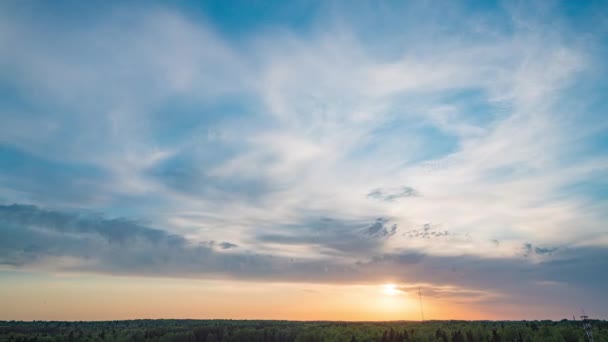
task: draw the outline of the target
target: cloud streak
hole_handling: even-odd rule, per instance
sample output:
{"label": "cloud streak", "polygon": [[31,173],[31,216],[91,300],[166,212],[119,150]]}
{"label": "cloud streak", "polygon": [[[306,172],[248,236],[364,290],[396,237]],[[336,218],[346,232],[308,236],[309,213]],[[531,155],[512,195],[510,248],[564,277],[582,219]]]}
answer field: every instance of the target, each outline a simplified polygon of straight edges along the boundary
{"label": "cloud streak", "polygon": [[[608,274],[600,267],[608,250],[595,248],[569,248],[550,254],[551,258],[532,263],[510,258],[490,259],[471,256],[449,257],[434,256],[415,251],[403,251],[392,253],[369,251],[370,258],[361,254],[356,258],[338,258],[330,254],[320,258],[291,257],[242,250],[227,242],[218,244],[208,241],[198,242],[138,223],[117,219],[107,219],[97,215],[60,212],[40,209],[34,206],[11,205],[0,207],[0,264],[19,269],[42,269],[60,272],[90,272],[119,275],[168,276],[191,278],[241,279],[273,282],[376,283],[378,279],[390,278],[403,284],[400,289],[407,293],[418,287],[424,287],[425,296],[468,302],[489,303],[505,296],[512,296],[519,291],[525,291],[525,296],[518,294],[518,300],[536,296],[536,301],[551,300],[551,294],[543,294],[543,284],[553,284],[560,291],[569,291],[567,285],[585,288],[588,293],[574,295],[573,300],[587,300],[603,292],[602,284],[608,279]],[[266,238],[266,241],[282,243],[303,243],[297,240]],[[593,278],[583,276],[588,268],[596,269]]]}
{"label": "cloud streak", "polygon": [[367,195],[368,198],[385,201],[392,201],[401,198],[414,197],[421,196],[415,189],[406,186],[399,189],[380,189],[380,188],[370,191]]}

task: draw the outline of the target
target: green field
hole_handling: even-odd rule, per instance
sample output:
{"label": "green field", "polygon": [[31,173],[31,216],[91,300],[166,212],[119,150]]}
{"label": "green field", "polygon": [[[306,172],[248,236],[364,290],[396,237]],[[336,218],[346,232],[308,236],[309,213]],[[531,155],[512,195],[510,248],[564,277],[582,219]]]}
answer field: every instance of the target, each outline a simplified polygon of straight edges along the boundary
{"label": "green field", "polygon": [[[412,322],[405,321],[393,322],[317,322],[238,320],[131,320],[129,321],[73,322],[40,321],[30,322],[4,321],[0,323],[0,341],[192,341],[257,341],[261,342],[316,341],[377,341],[382,342],[407,341],[587,341],[580,321],[442,321]],[[592,324],[595,341],[608,342],[608,322],[593,320]]]}

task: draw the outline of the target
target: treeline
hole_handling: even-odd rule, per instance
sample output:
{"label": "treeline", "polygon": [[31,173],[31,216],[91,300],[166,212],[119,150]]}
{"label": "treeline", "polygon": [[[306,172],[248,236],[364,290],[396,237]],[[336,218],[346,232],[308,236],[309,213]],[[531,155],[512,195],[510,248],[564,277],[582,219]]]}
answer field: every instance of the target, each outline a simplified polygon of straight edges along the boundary
{"label": "treeline", "polygon": [[[45,321],[25,322],[10,321],[0,322],[0,341],[25,342],[64,341],[68,342],[79,341],[144,341],[225,342],[317,342],[321,341],[360,342],[402,342],[406,341],[472,342],[482,341],[495,342],[511,341],[518,342],[552,341],[559,342],[585,342],[586,338],[580,322],[564,320],[558,322],[550,321],[522,321],[518,322],[474,321],[387,322],[322,322],[207,320],[134,320],[130,321],[86,322],[49,322]],[[608,342],[608,321],[591,321],[596,342]]]}

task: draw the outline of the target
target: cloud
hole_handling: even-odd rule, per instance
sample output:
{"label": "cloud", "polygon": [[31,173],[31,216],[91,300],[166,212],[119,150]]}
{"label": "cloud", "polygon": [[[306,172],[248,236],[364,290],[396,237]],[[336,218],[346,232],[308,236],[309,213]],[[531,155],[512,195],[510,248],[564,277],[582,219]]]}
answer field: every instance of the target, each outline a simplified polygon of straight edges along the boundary
{"label": "cloud", "polygon": [[389,221],[382,218],[377,218],[375,222],[367,229],[367,233],[371,236],[377,237],[386,238],[390,237],[396,233],[398,228],[396,224],[394,224],[389,227],[385,224]]}
{"label": "cloud", "polygon": [[222,242],[218,245],[223,249],[230,249],[238,247],[238,246],[239,245],[228,242]]}
{"label": "cloud", "polygon": [[529,243],[525,243],[522,248],[523,248],[524,253],[524,257],[527,257],[535,255],[541,256],[546,255],[550,255],[558,250],[558,248],[556,247],[544,247],[534,246],[533,244]]}
{"label": "cloud", "polygon": [[469,304],[478,302],[482,304],[492,300],[498,299],[502,296],[500,292],[494,291],[471,290],[471,289],[462,288],[451,286],[437,286],[430,284],[417,284],[413,285],[399,286],[398,290],[404,293],[410,294],[414,296],[418,295],[420,290],[420,295],[424,298],[431,298],[443,300],[449,300],[455,303],[465,303]]}
{"label": "cloud", "polygon": [[[88,181],[85,185],[96,188],[92,191],[82,188],[82,193],[97,193],[92,200],[81,194],[63,199],[66,205],[76,205],[86,199],[90,207],[131,195],[146,197],[151,193],[165,192],[163,184],[150,176],[148,171],[193,143],[201,144],[201,132],[195,127],[205,123],[214,127],[221,119],[212,115],[200,115],[200,109],[208,113],[218,109],[221,96],[246,88],[247,70],[242,68],[241,61],[223,41],[202,22],[193,23],[184,19],[178,12],[167,9],[148,9],[134,12],[122,7],[109,12],[103,11],[95,25],[74,25],[67,34],[54,24],[54,10],[41,11],[35,19],[18,15],[2,17],[6,30],[0,43],[10,53],[2,54],[0,76],[17,95],[1,107],[0,143],[29,156],[47,161],[46,172],[53,164],[55,169],[72,165],[85,165],[105,175]],[[36,184],[37,189],[21,186],[19,190],[40,196],[47,184]],[[162,122],[169,111],[177,120]],[[60,177],[61,186],[70,187],[70,182]],[[49,36],[53,36],[56,44],[47,44]],[[182,107],[178,109],[168,103],[181,103]],[[43,23],[56,29],[48,31]],[[40,202],[53,202],[41,197]],[[187,121],[197,124],[184,126]],[[187,137],[184,141],[176,136]]]}
{"label": "cloud", "polygon": [[367,197],[370,198],[385,201],[392,201],[400,198],[415,197],[420,195],[416,190],[411,187],[403,187],[399,189],[382,189],[378,188],[373,190],[367,194]]}
{"label": "cloud", "polygon": [[346,220],[327,218],[317,219],[291,225],[279,226],[280,230],[289,233],[270,233],[258,234],[255,238],[257,242],[289,245],[296,246],[311,246],[317,248],[315,252],[324,255],[338,255],[345,256],[366,255],[380,251],[384,244],[385,240],[396,234],[397,224],[388,225],[390,220],[383,218],[376,218],[370,225],[369,220]]}
{"label": "cloud", "polygon": [[[184,268],[193,267],[192,262],[203,262],[205,258],[216,255],[212,248],[214,244],[206,241],[192,242],[182,236],[169,233],[163,230],[148,227],[139,223],[122,219],[107,219],[98,215],[71,213],[40,209],[36,206],[16,205],[0,206],[0,217],[2,241],[0,248],[0,259],[3,264],[22,266],[46,262],[50,259],[71,258],[78,261],[76,268],[87,270],[119,272],[125,267],[128,272],[157,267],[165,269],[174,263],[185,262]],[[219,245],[221,249],[233,248],[237,245],[227,242],[223,242]]]}
{"label": "cloud", "polygon": [[410,239],[414,238],[427,239],[446,237],[449,235],[449,231],[440,229],[442,227],[428,223],[422,225],[421,229],[413,229],[404,231],[402,235]]}
{"label": "cloud", "polygon": [[[435,27],[453,26],[467,33],[466,40],[433,29],[433,48],[416,34],[387,34],[381,50],[348,22],[341,27],[327,17],[327,29],[300,34],[288,31],[250,32],[235,42],[207,20],[195,20],[176,9],[156,8],[152,10],[103,12],[92,28],[77,21],[50,33],[30,18],[4,15],[4,44],[14,43],[3,58],[3,78],[16,95],[2,110],[3,156],[13,150],[43,161],[38,166],[5,171],[0,180],[0,200],[79,207],[169,224],[177,231],[207,226],[206,234],[219,241],[222,227],[230,226],[235,238],[274,233],[290,236],[290,224],[272,228],[267,222],[306,222],[322,216],[352,219],[387,217],[400,227],[416,226],[435,221],[456,237],[467,233],[482,240],[500,239],[505,246],[532,240],[542,245],[555,245],[580,238],[566,227],[582,221],[585,241],[597,241],[602,232],[603,206],[593,207],[586,196],[564,196],[561,191],[573,182],[601,180],[606,160],[595,154],[571,164],[572,146],[585,145],[589,127],[571,130],[580,125],[559,103],[566,93],[584,83],[582,72],[596,67],[589,55],[589,46],[568,34],[569,27],[556,28],[537,22],[534,31],[511,24],[523,14],[500,10],[506,25],[488,26],[488,13],[479,13],[472,27],[464,21],[443,22],[424,6],[401,8],[415,19],[431,15]],[[427,252],[494,254],[498,248],[478,249],[448,245],[429,244]],[[36,169],[54,177],[51,185],[32,171]],[[394,235],[390,246],[412,242]],[[418,32],[430,23],[419,21],[410,32]],[[371,10],[364,16],[371,21],[377,13]],[[41,22],[54,19],[39,12]],[[124,65],[132,65],[128,73],[121,72]],[[73,170],[64,178],[60,170]],[[472,30],[484,21],[483,30]],[[263,225],[264,232],[251,231]]]}
{"label": "cloud", "polygon": [[534,250],[535,253],[538,254],[550,254],[556,251],[558,249],[556,248],[547,248],[535,247]]}
{"label": "cloud", "polygon": [[173,244],[180,245],[185,244],[185,240],[177,235],[168,234],[164,231],[143,226],[135,222],[121,219],[106,219],[102,217],[90,216],[83,216],[55,211],[51,211],[39,209],[35,206],[14,204],[9,206],[0,206],[0,216],[5,223],[20,226],[27,227],[45,232],[53,232],[61,234],[74,234],[97,235],[110,243],[125,244],[134,240],[141,240],[155,244]]}
{"label": "cloud", "polygon": [[[390,279],[403,284],[404,292],[421,285],[425,295],[443,299],[490,303],[499,297],[522,303],[531,298],[536,302],[548,303],[553,300],[553,293],[545,293],[534,285],[550,282],[560,291],[570,292],[570,287],[562,289],[561,284],[587,289],[571,298],[593,306],[592,296],[604,293],[601,284],[608,280],[608,275],[600,265],[607,256],[608,250],[588,247],[560,249],[538,262],[529,262],[524,259],[510,258],[484,258],[473,256],[438,256],[405,250],[392,253],[379,253],[368,250],[373,255],[360,254],[349,259],[328,254],[320,258],[291,257],[242,249],[226,252],[224,247],[235,245],[228,242],[219,243],[220,250],[214,249],[215,243],[207,241],[196,241],[142,224],[121,219],[109,219],[96,215],[41,209],[37,206],[16,205],[0,206],[0,263],[19,269],[35,269],[54,272],[92,272],[119,275],[129,274],[133,275],[260,280],[272,282],[377,283],[379,279]],[[272,242],[289,243],[302,243],[298,240],[290,241],[267,239]]]}
{"label": "cloud", "polygon": [[[4,171],[0,179],[0,188],[13,193],[11,200],[20,200],[28,194],[33,198],[39,201],[74,202],[92,202],[100,200],[103,196],[100,184],[109,180],[112,176],[102,168],[94,164],[77,162],[69,163],[61,163],[49,158],[33,155],[9,145],[0,144],[0,168]],[[0,193],[0,198],[7,195]]]}
{"label": "cloud", "polygon": [[396,253],[375,255],[368,260],[358,262],[359,265],[373,265],[398,264],[402,265],[415,264],[421,262],[425,256],[425,255],[419,252],[415,252],[405,253]]}

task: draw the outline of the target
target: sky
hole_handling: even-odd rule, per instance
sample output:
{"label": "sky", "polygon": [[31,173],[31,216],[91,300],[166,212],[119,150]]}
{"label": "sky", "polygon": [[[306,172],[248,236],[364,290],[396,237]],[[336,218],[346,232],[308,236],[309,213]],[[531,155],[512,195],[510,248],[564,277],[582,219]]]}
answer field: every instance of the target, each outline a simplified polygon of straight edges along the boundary
{"label": "sky", "polygon": [[146,318],[228,318],[318,320],[411,320],[428,319],[563,319],[585,313],[594,318],[608,318],[608,97],[608,3],[604,1],[305,1],[8,1],[0,4],[0,320],[104,320]]}

